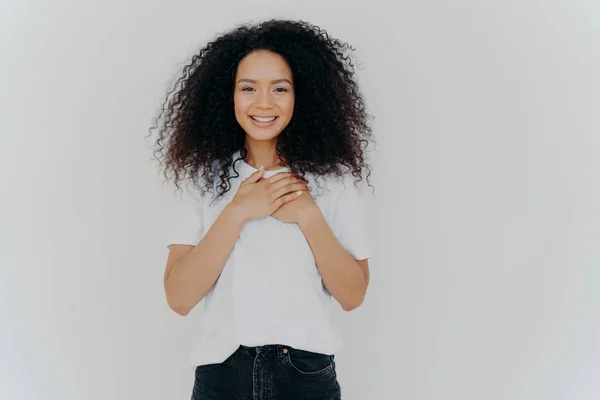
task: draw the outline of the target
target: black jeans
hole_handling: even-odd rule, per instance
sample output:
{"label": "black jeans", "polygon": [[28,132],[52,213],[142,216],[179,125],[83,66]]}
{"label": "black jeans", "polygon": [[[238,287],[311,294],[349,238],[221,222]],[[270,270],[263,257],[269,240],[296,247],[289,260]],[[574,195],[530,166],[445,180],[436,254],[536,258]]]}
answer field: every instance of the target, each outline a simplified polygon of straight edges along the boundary
{"label": "black jeans", "polygon": [[266,345],[268,346],[250,347],[240,346],[237,351],[222,363],[205,365],[196,368],[192,400],[294,400],[299,399],[322,400],[341,400],[341,390],[336,376],[334,356],[304,351],[281,345]]}

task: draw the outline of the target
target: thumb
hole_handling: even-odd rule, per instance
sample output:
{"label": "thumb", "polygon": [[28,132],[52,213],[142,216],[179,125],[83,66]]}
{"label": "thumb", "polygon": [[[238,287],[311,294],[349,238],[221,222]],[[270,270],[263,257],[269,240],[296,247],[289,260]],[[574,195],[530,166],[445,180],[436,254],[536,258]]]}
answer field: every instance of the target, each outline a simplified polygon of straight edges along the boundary
{"label": "thumb", "polygon": [[246,178],[242,184],[256,183],[257,182],[262,178],[264,171],[264,167],[261,165],[257,171],[256,171],[247,178]]}

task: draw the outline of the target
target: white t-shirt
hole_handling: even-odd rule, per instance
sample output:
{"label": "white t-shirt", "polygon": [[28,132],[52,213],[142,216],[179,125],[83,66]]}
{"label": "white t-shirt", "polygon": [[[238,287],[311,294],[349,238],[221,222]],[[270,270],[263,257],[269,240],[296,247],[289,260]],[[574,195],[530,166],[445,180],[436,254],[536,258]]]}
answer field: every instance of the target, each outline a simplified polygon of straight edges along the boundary
{"label": "white t-shirt", "polygon": [[[332,355],[341,347],[341,339],[329,320],[333,299],[324,287],[311,250],[300,228],[295,224],[288,224],[269,216],[245,225],[217,281],[205,298],[203,319],[190,360],[192,367],[225,361],[240,345],[252,346],[283,344],[299,349]],[[319,186],[314,176],[306,175],[307,179],[312,186],[312,194],[340,244],[356,259],[366,259],[372,257],[372,249],[368,234],[363,198],[351,175],[341,178],[333,176],[319,177]],[[173,228],[168,237],[168,244],[197,245],[223,209],[233,198],[241,182],[257,170],[240,159],[233,164],[240,177],[231,179],[231,189],[221,198],[215,201],[209,194],[203,197],[189,185],[174,211]],[[263,177],[269,177],[288,168],[265,172]],[[240,157],[238,151],[234,156],[234,161]]]}

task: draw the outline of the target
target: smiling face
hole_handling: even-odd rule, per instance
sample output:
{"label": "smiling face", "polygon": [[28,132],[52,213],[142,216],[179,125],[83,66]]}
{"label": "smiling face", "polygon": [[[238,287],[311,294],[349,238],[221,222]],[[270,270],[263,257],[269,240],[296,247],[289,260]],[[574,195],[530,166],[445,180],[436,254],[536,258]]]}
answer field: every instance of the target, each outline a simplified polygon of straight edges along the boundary
{"label": "smiling face", "polygon": [[235,114],[237,121],[246,133],[246,140],[269,141],[276,141],[277,137],[289,123],[293,114],[295,99],[292,72],[284,58],[277,54],[266,50],[258,50],[247,55],[239,64],[235,80],[234,100]]}

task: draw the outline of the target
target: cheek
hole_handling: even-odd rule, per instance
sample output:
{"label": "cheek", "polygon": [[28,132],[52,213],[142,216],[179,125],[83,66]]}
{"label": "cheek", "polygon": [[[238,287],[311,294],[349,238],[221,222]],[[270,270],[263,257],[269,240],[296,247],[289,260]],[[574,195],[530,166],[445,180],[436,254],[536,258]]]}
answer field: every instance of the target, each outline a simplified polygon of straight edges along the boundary
{"label": "cheek", "polygon": [[245,115],[246,111],[248,108],[250,104],[250,102],[242,96],[234,96],[234,108],[236,116],[240,116]]}
{"label": "cheek", "polygon": [[289,115],[293,114],[294,106],[294,98],[289,98],[291,99],[286,99],[281,101],[279,104],[279,108],[284,112]]}

